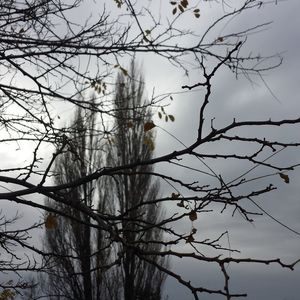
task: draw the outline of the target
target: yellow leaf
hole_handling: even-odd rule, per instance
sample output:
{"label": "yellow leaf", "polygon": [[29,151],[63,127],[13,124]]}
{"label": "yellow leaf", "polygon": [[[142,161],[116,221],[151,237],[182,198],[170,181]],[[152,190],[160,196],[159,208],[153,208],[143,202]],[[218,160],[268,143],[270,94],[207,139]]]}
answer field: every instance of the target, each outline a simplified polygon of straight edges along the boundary
{"label": "yellow leaf", "polygon": [[155,145],[153,141],[150,137],[144,137],[144,145],[145,143],[148,147],[150,151],[154,151],[155,147]]}
{"label": "yellow leaf", "polygon": [[45,228],[48,229],[54,229],[56,228],[58,224],[57,225],[57,220],[55,216],[54,215],[50,213],[50,214],[47,215],[45,222]]}
{"label": "yellow leaf", "polygon": [[284,180],[284,182],[288,184],[289,182],[289,176],[283,173],[279,173],[280,177]]}
{"label": "yellow leaf", "polygon": [[192,222],[193,221],[197,219],[197,215],[196,211],[192,210],[189,214],[189,218]]}
{"label": "yellow leaf", "polygon": [[187,8],[188,4],[188,1],[186,0],[182,0],[181,3],[181,5],[185,8]]}
{"label": "yellow leaf", "polygon": [[144,125],[144,132],[146,132],[154,128],[155,127],[157,126],[151,121],[152,122],[146,122]]}
{"label": "yellow leaf", "polygon": [[15,297],[15,292],[14,292],[9,289],[4,289],[0,294],[0,300],[13,300]]}

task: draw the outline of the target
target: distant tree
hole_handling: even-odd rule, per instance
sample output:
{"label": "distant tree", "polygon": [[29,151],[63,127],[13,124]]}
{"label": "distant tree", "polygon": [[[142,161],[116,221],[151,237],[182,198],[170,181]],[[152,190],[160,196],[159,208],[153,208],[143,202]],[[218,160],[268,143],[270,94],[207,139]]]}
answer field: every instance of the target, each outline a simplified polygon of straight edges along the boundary
{"label": "distant tree", "polygon": [[[143,205],[147,203],[153,201],[159,197],[159,182],[152,177],[153,165],[136,166],[131,171],[117,172],[113,175],[107,188],[111,190],[110,197],[115,204],[121,220],[116,224],[125,242],[119,245],[119,251],[122,255],[121,262],[122,268],[121,272],[124,300],[142,299],[149,300],[156,300],[161,299],[163,285],[166,275],[136,252],[134,245],[140,245],[141,249],[158,252],[165,247],[156,242],[162,239],[163,232],[158,225],[163,219],[162,209],[161,205]],[[151,124],[152,113],[144,94],[144,83],[143,78],[139,73],[133,61],[128,74],[119,73],[116,83],[116,94],[114,102],[114,108],[116,112],[114,133],[108,146],[107,167],[114,167],[131,164],[138,160],[142,161],[152,159],[155,144],[153,131],[145,129],[145,124]],[[164,267],[168,265],[167,260],[158,256],[147,257],[154,262]]]}
{"label": "distant tree", "polygon": [[[61,203],[51,201],[48,205],[70,217],[56,217],[50,214],[47,220],[49,224],[46,224],[46,235],[45,250],[52,254],[52,266],[48,272],[47,293],[51,299],[59,299],[64,297],[72,299],[83,300],[102,299],[102,292],[105,279],[102,273],[101,266],[109,261],[109,243],[102,231],[93,229],[91,218],[85,214],[75,209],[70,208]],[[95,114],[92,113],[84,118],[82,109],[78,109],[72,127],[72,131],[71,135],[67,137],[70,141],[68,150],[64,152],[56,162],[54,170],[56,184],[65,184],[69,179],[76,180],[100,167],[102,163],[101,142],[101,137],[96,135]],[[111,211],[113,203],[107,202],[105,197],[102,197],[102,191],[92,183],[89,182],[79,187],[71,188],[61,191],[67,201],[74,203],[83,204],[89,208],[93,208],[97,207],[97,211],[101,214]]]}

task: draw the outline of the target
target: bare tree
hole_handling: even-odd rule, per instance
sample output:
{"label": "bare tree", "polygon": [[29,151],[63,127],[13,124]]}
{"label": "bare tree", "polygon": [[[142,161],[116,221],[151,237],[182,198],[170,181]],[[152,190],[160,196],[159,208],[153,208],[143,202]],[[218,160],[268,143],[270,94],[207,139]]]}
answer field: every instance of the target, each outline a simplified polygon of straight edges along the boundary
{"label": "bare tree", "polygon": [[[234,77],[244,76],[251,81],[256,74],[259,78],[283,62],[279,55],[262,56],[247,48],[248,37],[270,23],[253,24],[233,31],[227,24],[243,17],[245,13],[268,7],[277,1],[242,0],[238,1],[208,1],[210,5],[222,8],[222,13],[212,21],[202,20],[202,8],[207,2],[202,0],[194,8],[188,0],[166,2],[161,9],[153,9],[154,2],[108,1],[115,6],[111,10],[100,1],[93,15],[84,19],[85,1],[37,0],[26,1],[6,0],[0,2],[0,14],[1,72],[0,77],[1,113],[0,117],[1,143],[9,159],[2,159],[0,169],[1,201],[21,210],[31,208],[35,215],[46,215],[46,219],[36,220],[29,225],[6,214],[1,225],[1,249],[7,254],[0,262],[2,296],[20,293],[26,286],[25,273],[46,272],[53,267],[52,262],[59,256],[48,252],[33,239],[41,226],[60,228],[61,217],[73,220],[66,222],[89,232],[95,231],[108,238],[107,243],[118,250],[113,261],[104,266],[108,270],[116,270],[119,262],[127,262],[123,272],[130,275],[131,262],[140,262],[172,278],[188,289],[196,300],[203,293],[223,296],[228,299],[245,296],[245,294],[231,291],[227,265],[237,263],[277,264],[283,268],[294,269],[296,262],[284,262],[279,259],[242,258],[234,256],[237,251],[222,243],[223,231],[218,238],[204,239],[198,236],[193,224],[199,214],[209,213],[219,207],[232,213],[233,217],[238,213],[251,223],[254,216],[265,212],[255,200],[276,189],[276,178],[289,182],[288,171],[298,167],[296,163],[283,162],[279,164],[271,158],[279,152],[300,145],[299,140],[276,139],[268,135],[253,135],[242,129],[252,129],[261,134],[260,128],[272,128],[293,127],[300,123],[300,117],[284,116],[280,119],[242,120],[237,118],[221,124],[206,115],[213,100],[212,91],[218,88],[213,79],[224,69],[232,71]],[[197,73],[196,82],[183,81],[181,92],[192,91],[200,97],[194,109],[199,112],[192,140],[160,155],[135,157],[118,164],[99,165],[94,168],[80,169],[80,159],[76,161],[77,169],[69,168],[76,173],[76,180],[66,177],[61,181],[53,180],[55,164],[65,156],[77,158],[71,138],[73,127],[62,128],[59,123],[60,112],[78,107],[90,112],[83,116],[83,123],[94,112],[98,114],[99,123],[98,132],[107,144],[115,132],[108,124],[112,117],[118,118],[116,133],[121,134],[123,128],[131,134],[130,126],[138,126],[138,119],[123,119],[133,112],[132,107],[115,106],[113,75],[121,71],[126,78],[129,74],[124,65],[134,54],[160,58],[184,74]],[[160,263],[159,258],[176,258],[218,266],[225,282],[222,287],[206,287],[183,276],[169,266]],[[119,191],[119,211],[103,213],[90,205],[88,187],[114,180],[113,191]],[[155,178],[172,186],[173,192],[167,195],[144,195],[143,201],[127,208],[126,193],[139,193],[134,189],[145,176]],[[210,160],[230,160],[237,165],[247,162],[248,170],[234,175],[233,179],[227,180],[210,166]],[[147,219],[143,212],[150,213],[159,202],[169,208],[162,219]],[[172,92],[162,95],[153,95],[148,106],[165,107]],[[154,127],[165,130],[153,120],[144,124],[148,138],[142,148],[153,147],[151,133]],[[201,181],[188,181],[178,175],[182,171],[201,173]],[[236,148],[225,151],[223,145],[229,143],[247,145],[247,152],[238,153]],[[266,175],[271,183],[264,186],[261,176],[253,172],[259,166],[271,173]],[[191,231],[183,234],[176,225],[187,220],[191,223]],[[100,274],[104,262],[94,263],[95,269],[87,278]],[[86,253],[96,257],[89,246],[77,253],[83,260]],[[97,92],[95,100],[80,96],[92,90]],[[177,169],[162,170],[157,167],[164,163]],[[203,253],[202,247],[215,251],[215,255]],[[133,189],[121,188],[120,180]],[[193,162],[200,162],[204,167],[194,167]],[[14,220],[14,229],[9,228],[10,220]],[[86,265],[85,272],[91,271],[92,265]],[[188,26],[196,21],[195,31]],[[254,211],[249,207],[249,202],[257,207]],[[76,201],[70,196],[73,192],[78,197]],[[49,198],[48,203],[41,202],[45,197]],[[77,240],[78,244],[85,244],[84,240]],[[131,280],[125,290],[134,284]],[[157,248],[144,247],[156,244]],[[157,232],[164,232],[164,238]],[[188,165],[185,160],[193,160]],[[79,272],[74,266],[74,274]],[[22,153],[22,159],[16,153]]]}

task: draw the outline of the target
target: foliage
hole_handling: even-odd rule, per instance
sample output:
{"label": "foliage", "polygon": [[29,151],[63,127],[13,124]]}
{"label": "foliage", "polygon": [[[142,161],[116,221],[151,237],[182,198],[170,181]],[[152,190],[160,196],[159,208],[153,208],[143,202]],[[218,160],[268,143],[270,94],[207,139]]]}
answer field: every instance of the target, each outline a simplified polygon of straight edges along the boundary
{"label": "foliage", "polygon": [[[103,272],[110,261],[109,244],[105,235],[99,230],[93,229],[91,217],[62,203],[50,202],[49,206],[64,215],[56,216],[50,213],[46,218],[45,224],[46,236],[45,251],[51,254],[52,267],[47,271],[48,276],[43,279],[47,284],[45,293],[54,299],[61,297],[68,297],[74,299],[98,299],[103,297],[108,280]],[[82,109],[78,109],[72,125],[73,132],[68,138],[71,142],[71,148],[63,153],[55,163],[55,183],[64,184],[71,180],[77,180],[101,166],[102,162],[101,139],[96,133],[96,115],[92,112],[84,122]],[[67,202],[78,204],[82,203],[88,207],[97,207],[98,214],[112,213],[113,203],[109,202],[104,195],[107,187],[98,185],[97,190],[92,183],[87,183],[79,187],[72,188],[62,191]],[[94,268],[97,272],[91,272]]]}
{"label": "foliage", "polygon": [[[136,250],[132,245],[139,244],[139,249],[151,252],[159,252],[164,246],[155,242],[164,239],[161,227],[163,220],[160,204],[149,206],[143,204],[153,201],[159,197],[159,182],[150,175],[153,171],[153,167],[149,165],[137,166],[129,173],[123,171],[115,172],[108,184],[110,189],[109,202],[116,203],[119,219],[116,224],[119,233],[123,238],[123,243],[118,245],[118,252],[121,258],[122,271],[119,277],[123,279],[121,283],[125,300],[136,299],[142,299],[157,300],[161,299],[162,287],[166,275],[154,266],[158,264],[163,267],[167,267],[166,259],[158,256],[152,255],[145,258],[141,255],[135,254]],[[144,161],[153,158],[154,138],[152,129],[156,126],[150,121],[152,116],[150,109],[144,99],[144,83],[133,61],[128,76],[119,74],[116,84],[116,94],[114,102],[116,112],[115,128],[113,134],[114,144],[108,144],[107,151],[107,166],[112,168],[133,163],[137,160]],[[125,126],[130,122],[133,126]],[[149,258],[153,264],[149,263]]]}

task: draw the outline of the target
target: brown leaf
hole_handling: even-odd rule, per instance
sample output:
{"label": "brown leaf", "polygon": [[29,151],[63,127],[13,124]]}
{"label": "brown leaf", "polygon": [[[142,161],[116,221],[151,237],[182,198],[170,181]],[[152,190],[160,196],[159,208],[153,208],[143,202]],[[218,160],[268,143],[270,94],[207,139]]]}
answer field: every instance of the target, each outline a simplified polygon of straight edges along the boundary
{"label": "brown leaf", "polygon": [[120,69],[124,75],[124,76],[128,76],[128,71],[125,69],[121,67],[120,68]]}
{"label": "brown leaf", "polygon": [[182,5],[178,5],[179,10],[183,13],[184,11],[184,7],[183,9]]}
{"label": "brown leaf", "polygon": [[195,210],[192,210],[189,214],[189,218],[192,222],[193,221],[197,219],[197,214]]}
{"label": "brown leaf", "polygon": [[195,234],[197,231],[197,229],[196,228],[192,228],[191,234]]}
{"label": "brown leaf", "polygon": [[175,121],[175,117],[172,115],[168,115],[170,120],[173,122]]}
{"label": "brown leaf", "polygon": [[157,126],[151,121],[152,122],[146,122],[144,125],[144,132],[146,132],[154,128],[155,127]]}
{"label": "brown leaf", "polygon": [[172,11],[172,14],[175,15],[177,11],[177,10],[176,6]]}
{"label": "brown leaf", "polygon": [[279,173],[280,177],[284,180],[284,182],[288,184],[289,182],[289,176],[283,173]]}
{"label": "brown leaf", "polygon": [[58,224],[57,225],[57,220],[55,216],[54,215],[50,213],[50,214],[47,215],[45,222],[45,228],[48,229],[54,229],[56,228]]}
{"label": "brown leaf", "polygon": [[177,206],[180,207],[185,207],[184,202],[182,199],[178,204],[177,202]]}
{"label": "brown leaf", "polygon": [[171,195],[171,198],[174,199],[179,199],[177,198],[181,195],[179,193],[177,194],[173,192]]}
{"label": "brown leaf", "polygon": [[173,1],[169,3],[172,5],[176,5],[178,3]]}
{"label": "brown leaf", "polygon": [[158,112],[158,115],[161,120],[162,116],[161,112]]}
{"label": "brown leaf", "polygon": [[196,13],[194,14],[196,18],[199,18],[200,16],[200,14],[198,13]]}
{"label": "brown leaf", "polygon": [[130,120],[127,124],[128,129],[129,128],[133,128],[133,124]]}
{"label": "brown leaf", "polygon": [[194,238],[192,234],[191,234],[187,237],[186,242],[186,243],[190,243],[194,241]]}
{"label": "brown leaf", "polygon": [[187,8],[188,4],[188,1],[186,0],[182,0],[181,3],[181,5],[185,8]]}

